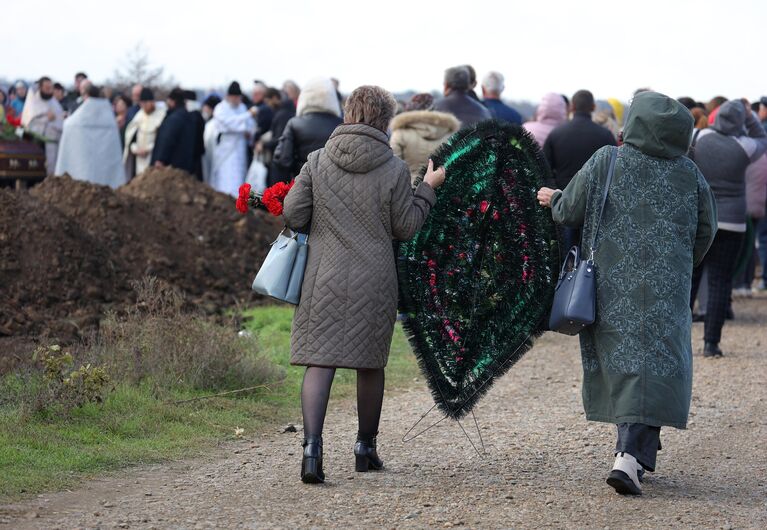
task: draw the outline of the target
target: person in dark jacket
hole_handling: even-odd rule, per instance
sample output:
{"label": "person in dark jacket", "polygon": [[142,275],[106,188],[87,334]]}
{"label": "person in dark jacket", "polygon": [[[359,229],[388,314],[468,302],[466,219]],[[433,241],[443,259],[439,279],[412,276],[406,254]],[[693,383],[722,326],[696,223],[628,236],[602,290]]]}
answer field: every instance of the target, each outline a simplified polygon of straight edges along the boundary
{"label": "person in dark jacket", "polygon": [[[738,256],[745,237],[747,217],[745,173],[748,166],[767,152],[767,134],[752,112],[747,101],[726,101],[719,108],[713,125],[697,134],[691,155],[705,177],[715,196],[719,230],[709,251],[700,267],[696,269],[693,278],[691,306],[695,299],[705,267],[708,275],[708,296],[705,319],[704,344],[704,357],[719,357],[723,355],[719,345],[728,305],[731,296],[733,275],[736,268]],[[745,128],[747,135],[742,134]]]}
{"label": "person in dark jacket", "polygon": [[470,73],[464,65],[447,69],[444,78],[444,97],[435,103],[434,110],[453,114],[461,123],[462,128],[468,127],[484,120],[492,119],[492,115],[489,110],[476,100],[470,97],[468,93],[471,89]]}
{"label": "person in dark jacket", "polygon": [[515,109],[505,104],[501,99],[501,94],[505,88],[505,83],[504,76],[498,72],[491,71],[483,78],[482,85],[483,103],[493,115],[497,119],[501,120],[521,126],[523,122],[522,117]]}
{"label": "person in dark jacket", "polygon": [[[284,100],[281,92],[275,88],[269,88],[266,93],[264,100],[269,107],[272,113],[271,126],[266,135],[257,143],[255,148],[256,154],[262,154],[266,160],[271,161],[273,154],[288,123],[295,115],[295,107],[292,102],[288,100]],[[287,182],[289,177],[280,167],[273,163],[270,163],[267,185],[271,186],[280,181]]]}
{"label": "person in dark jacket", "polygon": [[168,110],[165,118],[158,131],[152,156],[152,164],[156,167],[164,167],[169,166],[183,170],[193,174],[197,168],[195,159],[197,127],[185,107],[184,92],[179,88],[174,88],[169,95],[167,101]]}
{"label": "person in dark jacket", "polygon": [[[554,180],[554,189],[565,189],[573,177],[583,166],[601,147],[617,145],[615,139],[610,131],[592,121],[592,113],[595,108],[595,101],[592,92],[585,90],[580,90],[573,95],[571,109],[574,114],[572,120],[561,125],[552,130],[544,143],[543,151],[552,171]],[[563,259],[571,247],[579,243],[581,229],[564,226],[562,230],[562,244],[560,248]]]}
{"label": "person in dark jacket", "polygon": [[299,96],[295,117],[289,120],[275,150],[274,161],[281,175],[288,181],[295,177],[306,162],[309,154],[323,147],[334,130],[343,121],[340,116],[341,112],[335,88],[330,79],[319,78],[307,83]]}
{"label": "person in dark jacket", "polygon": [[260,138],[270,130],[274,115],[274,111],[267,102],[267,94],[269,89],[265,84],[260,81],[256,80],[252,92],[252,98],[253,106],[250,111],[254,116],[256,123],[256,131],[253,138],[254,145],[258,142]]}

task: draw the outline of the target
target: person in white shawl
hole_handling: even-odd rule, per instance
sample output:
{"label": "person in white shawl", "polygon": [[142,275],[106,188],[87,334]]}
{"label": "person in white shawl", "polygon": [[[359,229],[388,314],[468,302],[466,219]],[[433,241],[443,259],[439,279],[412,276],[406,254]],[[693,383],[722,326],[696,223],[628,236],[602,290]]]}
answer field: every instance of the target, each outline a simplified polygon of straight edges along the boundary
{"label": "person in white shawl", "polygon": [[204,152],[202,159],[203,182],[212,186],[213,153],[215,149],[218,136],[218,130],[215,122],[212,118],[215,107],[221,102],[221,98],[214,94],[210,94],[203,103],[201,111],[205,124],[203,136]]}
{"label": "person in white shawl", "polygon": [[22,126],[28,131],[43,137],[45,141],[46,165],[48,176],[53,175],[56,164],[58,149],[63,127],[64,111],[60,104],[53,96],[53,81],[47,77],[42,77],[38,82],[38,90],[34,91],[27,97],[22,114]]}
{"label": "person in white shawl", "polygon": [[157,107],[152,89],[143,86],[139,96],[139,103],[140,109],[126,127],[125,136],[125,145],[123,153],[123,161],[125,165],[126,175],[129,179],[136,175],[143,173],[150,165],[152,155],[158,130],[166,115],[166,109]]}
{"label": "person in white shawl", "polygon": [[73,178],[116,188],[126,183],[119,132],[112,107],[108,100],[98,97],[97,87],[91,87],[86,99],[74,114],[64,121],[62,137],[59,146],[59,152],[55,175],[69,174]]}
{"label": "person in white shawl", "polygon": [[244,183],[247,170],[247,154],[248,138],[254,134],[256,126],[252,113],[246,108],[242,101],[242,93],[238,82],[232,82],[228,90],[226,99],[215,107],[212,121],[217,132],[212,159],[212,171],[210,184],[216,190],[237,197],[240,186]]}

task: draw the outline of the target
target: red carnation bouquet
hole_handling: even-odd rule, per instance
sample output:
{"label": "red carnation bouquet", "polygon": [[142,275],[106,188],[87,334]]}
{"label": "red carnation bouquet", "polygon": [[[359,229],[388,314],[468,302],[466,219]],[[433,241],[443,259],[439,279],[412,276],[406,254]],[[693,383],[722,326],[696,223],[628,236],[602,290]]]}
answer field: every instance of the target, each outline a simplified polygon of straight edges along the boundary
{"label": "red carnation bouquet", "polygon": [[257,207],[263,205],[273,216],[280,216],[283,212],[283,206],[284,200],[294,183],[294,180],[289,183],[279,182],[272,186],[265,189],[262,195],[253,192],[250,184],[243,184],[239,189],[239,196],[236,202],[236,207],[239,212],[243,214],[247,213],[248,209]]}

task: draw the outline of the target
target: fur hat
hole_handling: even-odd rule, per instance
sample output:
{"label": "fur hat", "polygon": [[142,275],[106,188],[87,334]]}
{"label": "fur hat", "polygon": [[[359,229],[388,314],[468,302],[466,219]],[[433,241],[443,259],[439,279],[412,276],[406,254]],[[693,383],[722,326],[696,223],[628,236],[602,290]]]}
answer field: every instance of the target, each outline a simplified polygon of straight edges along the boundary
{"label": "fur hat", "polygon": [[237,81],[233,81],[229,86],[227,91],[227,95],[232,96],[241,96],[243,95],[239,84]]}
{"label": "fur hat", "polygon": [[171,90],[167,98],[175,102],[179,105],[184,106],[184,91],[180,87],[176,87]]}
{"label": "fur hat", "polygon": [[147,87],[143,87],[140,93],[139,101],[144,102],[153,101],[155,100],[153,91],[149,88]]}

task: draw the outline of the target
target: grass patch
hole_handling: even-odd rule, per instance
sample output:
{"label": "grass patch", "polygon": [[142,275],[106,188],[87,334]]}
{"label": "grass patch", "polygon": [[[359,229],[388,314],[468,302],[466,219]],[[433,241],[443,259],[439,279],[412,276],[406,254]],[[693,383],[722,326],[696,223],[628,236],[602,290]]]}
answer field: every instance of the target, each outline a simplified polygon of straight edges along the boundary
{"label": "grass patch", "polygon": [[[199,454],[217,442],[236,439],[235,428],[243,428],[246,439],[265,426],[288,421],[300,421],[299,391],[304,369],[289,366],[290,331],[293,308],[273,306],[245,311],[245,328],[253,332],[258,349],[252,355],[272,361],[285,372],[285,380],[277,386],[231,397],[218,397],[180,404],[170,402],[210,395],[217,391],[185,388],[164,388],[159,393],[156,382],[150,376],[140,381],[118,381],[113,392],[107,395],[103,403],[89,403],[63,414],[29,411],[6,397],[23,383],[19,375],[9,374],[0,381],[0,496],[8,500],[24,495],[70,487],[89,476],[131,465],[155,462]],[[387,374],[387,388],[402,387],[417,377],[417,367],[404,334],[398,325],[394,338]],[[355,391],[355,373],[349,370],[339,370],[332,390],[335,399],[353,396]]]}

